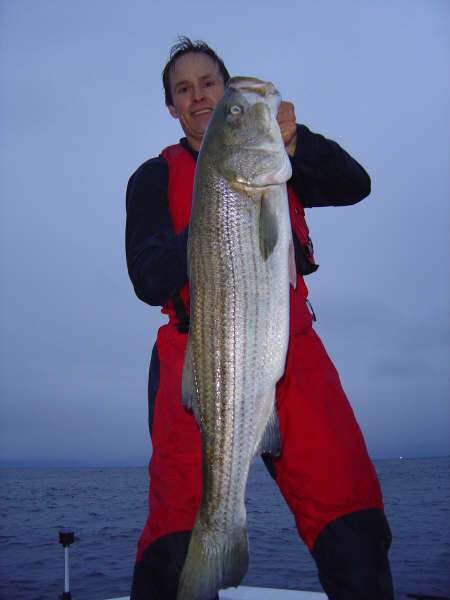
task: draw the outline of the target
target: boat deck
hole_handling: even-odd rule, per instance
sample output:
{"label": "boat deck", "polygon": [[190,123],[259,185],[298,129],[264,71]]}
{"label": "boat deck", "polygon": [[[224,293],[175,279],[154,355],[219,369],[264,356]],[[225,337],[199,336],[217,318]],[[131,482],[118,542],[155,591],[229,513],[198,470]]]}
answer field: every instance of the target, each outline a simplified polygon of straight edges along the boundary
{"label": "boat deck", "polygon": [[[219,600],[325,600],[328,598],[324,593],[316,592],[289,590],[271,588],[251,587],[241,586],[237,588],[228,588],[219,592]],[[129,600],[128,595],[127,597],[115,598],[109,600]]]}

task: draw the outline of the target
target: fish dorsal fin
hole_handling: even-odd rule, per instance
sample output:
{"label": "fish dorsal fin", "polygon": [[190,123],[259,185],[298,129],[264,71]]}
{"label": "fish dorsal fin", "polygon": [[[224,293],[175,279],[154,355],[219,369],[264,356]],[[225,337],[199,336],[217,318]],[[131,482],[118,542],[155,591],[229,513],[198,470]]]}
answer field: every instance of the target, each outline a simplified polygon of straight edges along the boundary
{"label": "fish dorsal fin", "polygon": [[274,249],[278,240],[278,223],[275,215],[268,195],[263,194],[261,199],[260,218],[259,232],[260,234],[260,247],[263,258],[266,261]]}
{"label": "fish dorsal fin", "polygon": [[190,411],[193,411],[194,406],[194,397],[193,364],[191,346],[189,338],[185,351],[185,355],[182,374],[182,403],[184,407]]}
{"label": "fish dorsal fin", "polygon": [[191,343],[189,337],[186,348],[182,374],[182,405],[188,410],[193,413],[201,432],[206,433],[206,431],[201,419],[199,410],[197,390],[194,379],[194,370]]}

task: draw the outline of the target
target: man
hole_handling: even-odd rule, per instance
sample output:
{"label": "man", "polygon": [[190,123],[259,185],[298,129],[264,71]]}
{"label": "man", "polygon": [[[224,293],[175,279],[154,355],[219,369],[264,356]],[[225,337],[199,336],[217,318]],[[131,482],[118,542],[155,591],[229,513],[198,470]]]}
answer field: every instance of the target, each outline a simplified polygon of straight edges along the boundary
{"label": "man", "polygon": [[[277,405],[282,441],[281,457],[263,457],[295,518],[297,529],[317,563],[321,583],[331,600],[381,600],[393,598],[392,583],[387,556],[391,535],[384,515],[380,488],[362,436],[335,369],[313,328],[303,276],[317,270],[303,207],[348,205],[358,202],[370,193],[370,179],[362,167],[335,143],[309,131],[306,126],[296,124],[293,104],[282,102],[277,119],[294,170],[288,189],[298,277],[295,291],[291,290],[290,339],[285,372],[277,387]],[[162,312],[168,315],[169,323],[160,328],[152,356],[149,378],[149,423],[153,449],[150,465],[149,515],[138,545],[131,600],[174,600],[192,528],[201,497],[201,461],[200,434],[194,418],[181,404],[181,375],[188,330],[189,295],[186,248],[196,158],[212,111],[224,92],[229,75],[221,59],[206,44],[183,38],[173,49],[163,73],[166,102],[171,116],[179,120],[186,137],[142,165],[131,177],[128,185],[126,244],[128,270],[138,298],[152,305],[163,305]]]}

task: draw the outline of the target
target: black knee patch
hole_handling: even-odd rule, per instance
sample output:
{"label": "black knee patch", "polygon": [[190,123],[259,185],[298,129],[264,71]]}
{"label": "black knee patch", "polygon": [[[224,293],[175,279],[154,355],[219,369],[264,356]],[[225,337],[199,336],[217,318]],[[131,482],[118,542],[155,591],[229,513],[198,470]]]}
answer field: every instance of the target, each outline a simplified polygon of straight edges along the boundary
{"label": "black knee patch", "polygon": [[157,539],[144,552],[142,558],[135,566],[130,600],[176,600],[178,583],[184,563],[191,535],[191,531],[183,531],[167,535]]}
{"label": "black knee patch", "polygon": [[320,581],[330,600],[394,600],[391,572],[387,555],[392,538],[387,519],[381,509],[367,509],[345,515],[329,523],[321,532],[317,538],[312,551],[312,555],[318,567]]}

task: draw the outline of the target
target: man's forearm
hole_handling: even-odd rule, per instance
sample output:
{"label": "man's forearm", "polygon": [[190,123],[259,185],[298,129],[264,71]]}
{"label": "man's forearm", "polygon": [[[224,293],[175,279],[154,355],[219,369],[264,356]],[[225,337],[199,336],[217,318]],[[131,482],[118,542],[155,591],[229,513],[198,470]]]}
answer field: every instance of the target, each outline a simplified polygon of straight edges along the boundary
{"label": "man's forearm", "polygon": [[183,287],[187,280],[187,246],[188,226],[176,236],[173,230],[173,224],[168,207],[167,192],[168,175],[167,164],[160,158],[143,164],[130,179],[127,190],[126,254],[129,275],[137,295],[143,301],[151,305],[163,305],[177,292]]}
{"label": "man's forearm", "polygon": [[295,153],[291,161],[293,169],[292,184],[303,206],[307,207],[322,206],[335,206],[350,205],[358,202],[370,194],[371,186],[370,178],[364,168],[334,141],[330,140],[319,134],[311,132],[305,125],[297,125],[297,140]]}

